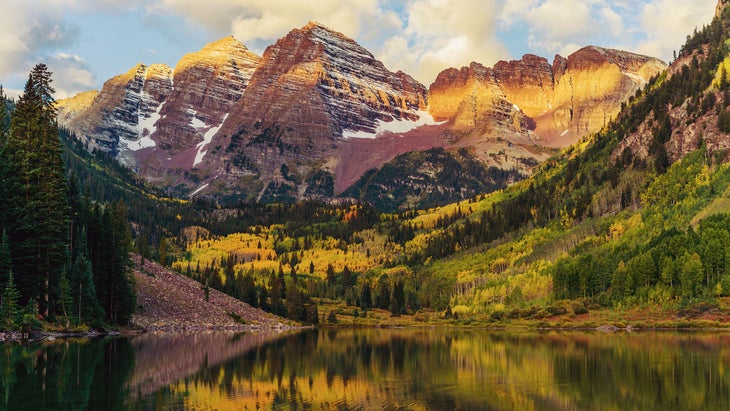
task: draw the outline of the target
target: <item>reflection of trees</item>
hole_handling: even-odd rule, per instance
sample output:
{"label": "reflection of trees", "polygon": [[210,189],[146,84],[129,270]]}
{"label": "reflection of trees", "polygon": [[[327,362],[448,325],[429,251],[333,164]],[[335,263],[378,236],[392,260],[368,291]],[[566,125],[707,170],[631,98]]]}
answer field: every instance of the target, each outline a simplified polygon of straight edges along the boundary
{"label": "reflection of trees", "polygon": [[243,334],[219,333],[144,335],[132,339],[70,340],[23,345],[11,344],[0,345],[0,409],[125,409],[129,408],[210,409],[439,409],[550,410],[577,409],[605,410],[634,409],[702,409],[727,407],[730,396],[730,334],[621,333],[609,334],[596,333],[447,331],[390,329],[342,330],[309,330],[293,334]]}
{"label": "reflection of trees", "polygon": [[569,345],[555,353],[555,381],[573,381],[570,385],[563,385],[567,394],[588,404],[603,404],[602,409],[625,409],[628,403],[635,410],[664,409],[695,410],[727,407],[730,396],[730,370],[728,366],[730,335],[708,335],[654,334],[597,336],[585,345]]}
{"label": "reflection of trees", "polygon": [[126,389],[134,353],[126,339],[102,339],[100,340],[69,340],[39,343],[33,343],[28,345],[6,344],[0,347],[2,351],[2,361],[0,369],[0,409],[7,410],[27,409],[31,410],[50,409],[104,409],[108,410],[125,409],[125,403],[128,393]]}

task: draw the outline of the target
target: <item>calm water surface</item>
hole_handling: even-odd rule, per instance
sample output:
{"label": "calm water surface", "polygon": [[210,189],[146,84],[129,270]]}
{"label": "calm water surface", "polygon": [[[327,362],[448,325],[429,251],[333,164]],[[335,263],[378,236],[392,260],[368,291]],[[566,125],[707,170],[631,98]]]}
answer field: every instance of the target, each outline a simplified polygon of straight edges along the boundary
{"label": "calm water surface", "polygon": [[238,334],[230,333],[148,334],[127,338],[88,340],[65,340],[28,344],[0,344],[0,409],[15,410],[81,409],[198,410],[346,410],[351,409],[456,410],[730,410],[730,333],[692,333],[506,332],[393,329],[368,329],[364,330],[315,330],[286,334]]}

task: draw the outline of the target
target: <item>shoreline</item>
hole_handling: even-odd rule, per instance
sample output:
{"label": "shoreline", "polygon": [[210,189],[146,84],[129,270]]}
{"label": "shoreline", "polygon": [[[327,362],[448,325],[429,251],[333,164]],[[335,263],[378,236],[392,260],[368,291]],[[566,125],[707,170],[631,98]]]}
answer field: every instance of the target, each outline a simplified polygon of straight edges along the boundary
{"label": "shoreline", "polygon": [[0,331],[0,343],[9,342],[31,342],[47,340],[52,341],[59,339],[85,338],[89,339],[103,337],[129,336],[160,332],[165,333],[185,333],[226,331],[237,332],[282,332],[315,328],[315,326],[294,326],[281,324],[272,327],[268,327],[257,325],[213,325],[191,326],[161,326],[104,331],[95,330],[75,332],[43,331],[20,332],[18,331]]}
{"label": "shoreline", "polygon": [[341,330],[356,329],[424,329],[501,331],[554,331],[577,332],[600,332],[605,334],[643,332],[730,332],[730,323],[725,326],[702,326],[698,324],[688,324],[684,323],[674,326],[666,324],[654,326],[635,326],[631,325],[619,326],[608,324],[594,327],[582,325],[568,326],[570,325],[522,324],[408,324],[397,325],[381,324],[377,325],[327,324],[315,326],[290,326],[284,325],[275,327],[215,325],[207,326],[164,326],[145,328],[103,331],[64,332],[50,331],[34,331],[27,333],[11,331],[0,331],[0,343],[15,343],[62,340],[75,338],[88,339],[103,337],[123,337],[153,333],[167,333],[174,334],[216,332],[279,332],[298,331],[310,329],[337,329]]}

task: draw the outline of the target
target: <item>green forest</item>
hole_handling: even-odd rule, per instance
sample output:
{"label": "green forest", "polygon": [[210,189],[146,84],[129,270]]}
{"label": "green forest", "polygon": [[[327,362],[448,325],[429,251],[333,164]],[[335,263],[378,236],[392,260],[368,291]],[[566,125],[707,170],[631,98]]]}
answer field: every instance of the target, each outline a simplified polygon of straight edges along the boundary
{"label": "green forest", "polygon": [[[38,64],[31,71],[23,93],[14,104],[10,121],[4,121],[0,136],[0,174],[3,184],[0,188],[0,227],[2,234],[0,245],[0,282],[3,286],[0,320],[3,329],[28,331],[42,327],[43,323],[54,324],[67,329],[74,327],[93,327],[102,329],[110,325],[123,325],[128,323],[135,308],[135,296],[129,270],[132,241],[126,206],[122,200],[105,203],[90,200],[88,193],[81,193],[78,180],[73,174],[69,175],[63,159],[63,146],[56,121],[51,74],[45,64]],[[0,118],[5,119],[9,108],[3,95],[0,107]]]}
{"label": "green forest", "polygon": [[[141,180],[104,153],[89,153],[72,133],[56,126],[51,73],[40,63],[31,71],[24,93],[16,102],[1,98],[0,186],[0,271],[2,328],[27,330],[49,325],[61,328],[102,328],[128,324],[137,305],[130,269],[132,251],[197,280],[205,289],[214,288],[266,311],[304,323],[395,324],[404,317],[413,322],[484,323],[559,322],[563,324],[594,312],[625,314],[636,311],[670,313],[686,318],[723,310],[730,295],[730,173],[727,151],[716,137],[730,133],[730,16],[727,12],[688,37],[677,56],[678,63],[640,89],[606,127],[537,166],[532,176],[509,187],[484,187],[494,170],[476,167],[464,152],[460,163],[441,150],[403,156],[411,162],[449,160],[443,171],[447,181],[461,180],[470,197],[446,206],[395,211],[409,194],[396,193],[391,202],[379,201],[364,183],[350,189],[369,201],[350,201],[282,203],[226,202],[212,198],[174,199]],[[677,150],[672,135],[691,126],[696,133],[690,150]],[[363,177],[370,183],[386,180],[387,168]],[[479,169],[478,179],[463,181],[465,165]],[[436,193],[419,206],[427,207],[440,201]],[[497,191],[477,195],[479,189]]]}

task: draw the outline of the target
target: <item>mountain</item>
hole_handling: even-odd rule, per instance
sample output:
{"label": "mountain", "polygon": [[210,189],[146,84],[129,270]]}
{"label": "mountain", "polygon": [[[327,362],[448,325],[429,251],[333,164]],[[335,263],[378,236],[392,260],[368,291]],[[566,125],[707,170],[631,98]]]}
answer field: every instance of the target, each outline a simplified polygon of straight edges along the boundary
{"label": "mountain", "polygon": [[[223,179],[231,175],[256,175],[260,188],[256,191],[264,191],[283,184],[300,193],[307,191],[312,176],[320,172],[332,174],[339,163],[347,164],[337,150],[347,139],[362,136],[374,136],[378,128],[396,124],[412,128],[426,117],[426,88],[406,74],[390,72],[366,50],[351,39],[316,23],[310,23],[299,30],[295,30],[265,50],[261,63],[252,77],[244,98],[236,105],[215,139],[223,147],[224,155],[220,158],[212,157],[206,166],[216,167],[216,175]],[[241,190],[240,183],[233,181],[233,190]],[[289,171],[283,174],[282,167]]]}
{"label": "mountain", "polygon": [[[428,324],[436,318],[456,318],[465,324],[497,322],[501,325],[643,327],[724,326],[730,306],[730,199],[730,62],[726,47],[730,38],[730,11],[725,7],[713,22],[690,36],[669,69],[649,80],[602,129],[536,167],[530,178],[488,195],[477,196],[441,207],[374,215],[363,205],[324,206],[313,203],[268,206],[277,212],[292,211],[289,217],[234,234],[205,236],[185,244],[173,266],[181,270],[213,263],[215,267],[252,274],[258,282],[276,285],[276,271],[286,284],[298,284],[313,297],[340,300],[335,311],[349,323],[365,324],[373,319],[373,308],[387,309],[395,315],[413,314],[413,321]],[[421,206],[450,189],[468,192],[473,182],[467,176],[480,174],[477,166],[465,173],[475,156],[470,150],[456,151],[439,148],[400,155],[392,163],[365,174],[354,196],[368,196],[386,202],[385,208]],[[514,122],[485,122],[489,127],[516,127]],[[495,90],[496,81],[488,80],[483,89]],[[489,72],[473,65],[474,77]],[[235,222],[237,209],[225,214]],[[495,94],[500,102],[508,93]]]}
{"label": "mountain", "polygon": [[[320,315],[358,324],[390,323],[394,320],[378,316],[375,310],[384,310],[419,323],[458,317],[460,323],[488,322],[508,325],[571,326],[594,327],[607,324],[625,327],[694,325],[725,326],[730,300],[730,161],[730,62],[726,47],[730,38],[730,12],[725,8],[711,24],[691,35],[668,69],[649,80],[602,129],[540,164],[527,179],[487,195],[472,195],[500,178],[508,180],[515,175],[499,175],[483,164],[475,148],[455,146],[480,132],[456,130],[448,112],[435,119],[447,122],[428,126],[440,138],[455,139],[452,147],[425,148],[400,155],[378,169],[369,171],[345,193],[391,209],[420,208],[381,214],[369,204],[324,204],[316,201],[287,204],[239,203],[234,207],[197,201],[178,201],[188,206],[157,212],[131,213],[151,219],[137,225],[140,233],[163,221],[169,229],[152,238],[154,258],[164,260],[175,269],[234,296],[244,296],[270,310],[301,319],[302,296],[324,299]],[[288,166],[278,169],[282,179],[261,192],[262,199],[297,199],[296,182],[304,177]],[[496,93],[499,83],[485,75],[491,70],[474,65],[462,77]],[[304,194],[331,196],[332,176],[324,171],[309,175],[310,186],[321,190]],[[89,172],[102,168],[98,155],[89,164],[76,146],[70,163]],[[342,142],[414,141],[393,134],[375,139],[349,139]],[[505,117],[484,123],[489,127],[519,129]],[[469,199],[426,210],[456,193]],[[106,177],[108,189],[129,179]],[[509,110],[521,123],[529,115]],[[367,144],[353,150],[367,158]],[[139,193],[139,198],[155,201],[155,195]],[[136,182],[122,185],[137,193]],[[90,174],[86,183],[104,177]],[[508,93],[502,92],[495,97],[502,102]],[[152,256],[144,241],[137,242]]]}
{"label": "mountain", "polygon": [[[533,167],[544,161],[554,152],[554,148],[565,147],[590,134],[598,131],[616,117],[627,100],[667,67],[664,63],[656,59],[631,53],[588,46],[566,57],[556,56],[551,66],[542,56],[526,55],[519,61],[500,61],[492,69],[477,63],[459,69],[451,68],[441,72],[429,89],[429,112],[437,122],[443,122],[446,147],[456,159],[458,150],[467,149],[486,167],[499,169],[490,171],[505,178],[500,182],[485,178],[482,186],[476,185],[484,192],[490,192],[529,174]],[[367,173],[345,194],[359,193],[358,198],[381,205],[389,204],[391,210],[410,204],[434,205],[432,193],[444,204],[471,196],[472,190],[456,191],[444,174],[436,173],[428,181],[429,190],[419,190],[419,194],[411,193],[408,202],[405,197],[393,202],[393,193],[408,192],[409,186],[422,186],[423,178],[415,175],[408,157],[398,156],[377,170],[377,180]]]}
{"label": "mountain", "polygon": [[[88,92],[58,102],[60,124],[74,132],[89,148],[107,152],[151,182],[178,196],[212,195],[224,199],[245,198],[272,201],[311,198],[330,199],[358,181],[369,170],[389,164],[397,169],[397,155],[434,148],[467,149],[487,167],[494,167],[524,175],[554,152],[554,147],[563,147],[604,126],[632,94],[665,67],[659,60],[624,52],[588,46],[565,59],[557,55],[552,66],[544,58],[528,55],[517,61],[500,62],[490,69],[476,62],[465,68],[444,70],[428,89],[403,72],[391,72],[369,52],[348,37],[314,22],[292,31],[257,56],[232,37],[223,38],[181,58],[174,70],[164,65],[140,65],[106,82],[100,92]],[[458,190],[444,201],[461,198]]]}

